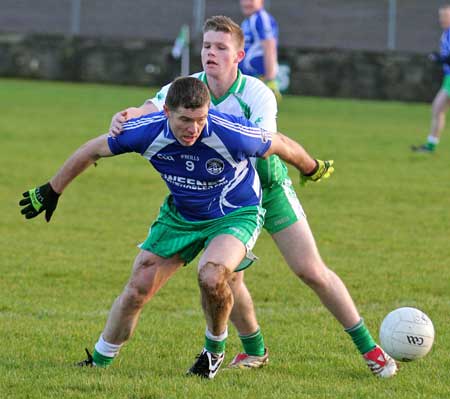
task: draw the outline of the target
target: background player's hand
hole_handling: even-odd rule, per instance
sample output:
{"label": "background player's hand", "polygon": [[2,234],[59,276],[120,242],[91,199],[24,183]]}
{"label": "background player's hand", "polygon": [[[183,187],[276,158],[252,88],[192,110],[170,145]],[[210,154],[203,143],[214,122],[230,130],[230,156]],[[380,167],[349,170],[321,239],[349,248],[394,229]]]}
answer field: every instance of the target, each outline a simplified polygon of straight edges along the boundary
{"label": "background player's hand", "polygon": [[333,162],[335,161],[331,160],[324,161],[320,160],[316,160],[316,166],[311,173],[307,174],[300,174],[300,183],[303,187],[308,181],[318,182],[323,178],[328,178],[334,171]]}
{"label": "background player's hand", "polygon": [[441,58],[439,53],[437,52],[433,52],[429,54],[428,55],[428,59],[433,62],[439,62],[440,58]]}
{"label": "background player's hand", "polygon": [[115,114],[112,119],[111,122],[109,133],[111,135],[114,137],[119,136],[122,132],[123,124],[129,120],[135,118],[142,116],[142,113],[140,109],[136,107],[130,107]]}
{"label": "background player's hand", "polygon": [[23,193],[23,199],[19,201],[19,206],[22,206],[21,214],[25,215],[26,219],[32,219],[45,210],[46,211],[45,216],[46,221],[49,222],[57,205],[60,194],[56,193],[51,186],[49,182],[39,187],[31,189]]}
{"label": "background player's hand", "polygon": [[282,95],[279,89],[277,81],[274,78],[273,80],[269,80],[265,81],[266,86],[270,89],[274,94],[278,103],[282,100]]}

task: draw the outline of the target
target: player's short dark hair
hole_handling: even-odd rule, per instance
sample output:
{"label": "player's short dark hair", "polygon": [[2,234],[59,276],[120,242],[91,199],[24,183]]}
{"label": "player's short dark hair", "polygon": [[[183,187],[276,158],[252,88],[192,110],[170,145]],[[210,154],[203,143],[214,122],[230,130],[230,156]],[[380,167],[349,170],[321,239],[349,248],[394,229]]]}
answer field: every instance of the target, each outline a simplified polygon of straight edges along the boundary
{"label": "player's short dark hair", "polygon": [[179,77],[173,81],[168,91],[165,101],[166,106],[171,110],[175,110],[181,106],[188,109],[196,109],[210,103],[210,95],[207,86],[199,79],[192,77]]}
{"label": "player's short dark hair", "polygon": [[210,31],[230,33],[235,39],[239,49],[244,49],[244,35],[242,30],[240,26],[234,22],[231,18],[221,15],[213,16],[207,19],[204,24],[203,29],[203,33]]}

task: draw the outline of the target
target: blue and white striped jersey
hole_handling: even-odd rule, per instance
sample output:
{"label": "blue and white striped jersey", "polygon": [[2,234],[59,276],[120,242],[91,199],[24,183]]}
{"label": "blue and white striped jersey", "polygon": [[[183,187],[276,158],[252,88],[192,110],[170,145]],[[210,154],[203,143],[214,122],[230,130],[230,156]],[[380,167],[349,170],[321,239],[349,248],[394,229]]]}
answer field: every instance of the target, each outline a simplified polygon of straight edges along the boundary
{"label": "blue and white striped jersey", "polygon": [[177,141],[170,128],[168,119],[162,111],[131,120],[123,125],[123,133],[117,137],[108,137],[108,143],[112,153],[117,154],[129,152],[137,152],[150,161],[167,185],[174,199],[174,204],[182,216],[191,221],[207,220],[221,217],[241,207],[261,204],[261,188],[259,179],[249,158],[263,155],[271,145],[271,134],[253,124],[244,118],[237,117],[210,110],[205,127],[193,146],[183,146]]}
{"label": "blue and white striped jersey", "polygon": [[[248,75],[244,75],[238,70],[237,78],[227,92],[217,100],[210,91],[211,97],[210,108],[223,113],[234,115],[238,117],[244,117],[265,130],[273,132],[277,131],[276,117],[277,113],[277,105],[275,97],[271,90],[259,79]],[[285,167],[277,156],[274,155],[266,159],[259,159],[257,163],[257,169],[263,188],[270,187],[276,182],[281,183],[285,177]],[[154,98],[148,100],[160,110],[162,110],[171,83],[161,88]],[[200,72],[190,75],[199,79],[208,85],[207,77],[205,72]]]}
{"label": "blue and white striped jersey", "polygon": [[[446,58],[450,56],[450,29],[448,29],[443,32],[441,36],[440,47],[440,53],[441,57]],[[446,63],[443,63],[443,71],[445,75],[449,75],[450,73],[450,65]]]}
{"label": "blue and white striped jersey", "polygon": [[241,25],[245,39],[245,43],[244,48],[246,53],[245,57],[238,66],[244,74],[258,77],[265,75],[264,58],[264,54],[261,41],[274,38],[278,44],[278,25],[274,17],[267,12],[264,8],[262,8],[243,21]]}

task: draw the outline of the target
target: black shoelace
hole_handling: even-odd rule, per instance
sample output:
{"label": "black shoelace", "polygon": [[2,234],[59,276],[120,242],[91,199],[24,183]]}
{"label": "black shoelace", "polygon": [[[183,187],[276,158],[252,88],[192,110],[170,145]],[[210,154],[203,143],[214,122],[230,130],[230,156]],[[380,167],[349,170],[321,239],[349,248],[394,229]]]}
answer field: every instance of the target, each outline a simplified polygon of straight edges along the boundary
{"label": "black shoelace", "polygon": [[86,353],[88,358],[78,363],[77,365],[81,367],[93,367],[94,365],[94,363],[93,358],[91,354],[87,348],[85,348]]}

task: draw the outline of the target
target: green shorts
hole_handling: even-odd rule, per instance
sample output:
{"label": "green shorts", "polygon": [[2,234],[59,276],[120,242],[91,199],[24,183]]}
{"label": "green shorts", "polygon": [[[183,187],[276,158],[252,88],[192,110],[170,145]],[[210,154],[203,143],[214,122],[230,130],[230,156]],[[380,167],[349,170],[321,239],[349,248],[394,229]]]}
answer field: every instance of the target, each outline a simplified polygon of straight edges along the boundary
{"label": "green shorts", "polygon": [[[265,210],[259,206],[251,206],[240,208],[223,217],[204,221],[189,221],[182,217],[173,204],[173,198],[169,195],[165,200],[160,209],[159,215],[151,227],[147,238],[140,246],[142,250],[147,250],[159,256],[166,258],[179,254],[186,264],[192,261],[209,243],[212,239],[219,235],[226,234],[232,235],[238,239],[245,245],[248,259],[254,259],[251,251],[262,228]],[[252,263],[246,262],[238,267],[236,271],[242,270]]]}
{"label": "green shorts", "polygon": [[450,98],[450,75],[445,75],[443,79],[443,80],[442,84],[441,89],[445,91]]}
{"label": "green shorts", "polygon": [[264,227],[271,235],[278,232],[295,223],[303,217],[306,217],[293,186],[291,179],[286,177],[282,182],[263,189],[263,197],[262,206],[266,211]]}

